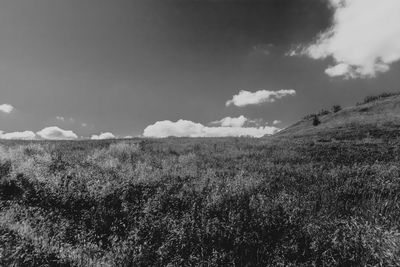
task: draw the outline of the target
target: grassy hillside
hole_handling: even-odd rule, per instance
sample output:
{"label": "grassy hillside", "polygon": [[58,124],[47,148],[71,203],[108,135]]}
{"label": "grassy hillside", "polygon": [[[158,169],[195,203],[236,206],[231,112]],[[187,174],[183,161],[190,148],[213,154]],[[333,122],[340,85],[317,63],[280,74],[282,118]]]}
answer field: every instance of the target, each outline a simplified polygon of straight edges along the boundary
{"label": "grassy hillside", "polygon": [[322,142],[303,139],[281,140],[267,140],[240,138],[202,139],[173,138],[162,140],[132,140],[128,141],[3,143],[0,148],[0,266],[329,266],[396,266],[400,261],[400,188],[399,139],[361,139],[348,142]]}
{"label": "grassy hillside", "polygon": [[360,134],[356,138],[371,136],[378,137],[382,135],[389,136],[397,136],[400,128],[400,95],[397,93],[385,93],[381,95],[366,97],[364,101],[355,106],[344,108],[336,112],[326,110],[316,114],[320,122],[317,126],[313,125],[314,114],[308,115],[298,122],[280,132],[277,136],[302,137],[310,137],[314,136],[323,137],[337,137],[342,138],[354,136],[354,134]]}

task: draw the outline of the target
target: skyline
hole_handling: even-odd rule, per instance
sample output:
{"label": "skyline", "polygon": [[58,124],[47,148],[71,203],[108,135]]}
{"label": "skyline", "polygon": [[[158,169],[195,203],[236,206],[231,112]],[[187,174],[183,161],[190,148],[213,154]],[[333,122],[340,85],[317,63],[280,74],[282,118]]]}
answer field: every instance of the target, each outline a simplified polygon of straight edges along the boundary
{"label": "skyline", "polygon": [[86,1],[17,0],[0,4],[0,110],[0,139],[74,139],[89,138],[96,139],[137,136],[152,137],[181,136],[197,137],[250,135],[256,137],[274,133],[294,123],[303,116],[334,105],[351,106],[368,95],[397,90],[400,79],[400,18],[396,15],[400,9],[400,2],[396,0],[375,1],[371,0],[247,0],[188,0]]}

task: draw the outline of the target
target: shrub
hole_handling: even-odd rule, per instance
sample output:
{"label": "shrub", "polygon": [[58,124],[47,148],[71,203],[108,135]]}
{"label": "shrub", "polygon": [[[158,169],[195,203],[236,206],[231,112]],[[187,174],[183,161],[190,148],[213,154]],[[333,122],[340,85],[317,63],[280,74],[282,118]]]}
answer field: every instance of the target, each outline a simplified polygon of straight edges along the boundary
{"label": "shrub", "polygon": [[320,124],[321,123],[317,115],[314,115],[313,120],[313,126],[316,126]]}
{"label": "shrub", "polygon": [[313,114],[309,114],[303,117],[304,120],[308,120],[314,118],[314,116],[317,114],[311,113]]}
{"label": "shrub", "polygon": [[363,101],[361,103],[357,103],[357,105],[367,104],[368,103],[379,100],[390,97],[400,95],[400,92],[385,92],[378,95],[373,95],[365,97]]}
{"label": "shrub", "polygon": [[330,111],[323,109],[321,110],[317,113],[307,114],[309,115],[304,116],[303,119],[307,120],[315,118],[315,116],[322,116],[330,114]]}
{"label": "shrub", "polygon": [[317,116],[322,116],[326,115],[330,113],[329,110],[321,109],[323,110],[320,110],[317,114]]}
{"label": "shrub", "polygon": [[336,113],[340,111],[342,108],[340,105],[333,105],[332,108],[332,112]]}

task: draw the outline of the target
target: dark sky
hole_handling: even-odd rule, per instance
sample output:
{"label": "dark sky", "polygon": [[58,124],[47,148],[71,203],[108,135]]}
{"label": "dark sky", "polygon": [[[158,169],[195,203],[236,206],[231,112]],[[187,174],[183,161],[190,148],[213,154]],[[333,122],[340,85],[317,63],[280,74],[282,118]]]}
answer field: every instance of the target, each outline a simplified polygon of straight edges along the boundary
{"label": "dark sky", "polygon": [[[335,104],[351,105],[370,94],[398,90],[400,65],[394,63],[390,71],[368,79],[341,79],[331,78],[324,73],[328,60],[314,60],[307,57],[289,57],[284,54],[297,44],[313,42],[318,33],[328,28],[332,21],[332,11],[324,0],[132,0],[14,0],[0,2],[0,104],[8,103],[16,107],[12,114],[0,114],[0,129],[7,132],[28,130],[37,131],[44,127],[56,125],[64,129],[72,130],[81,137],[108,131],[120,136],[142,134],[145,127],[157,121],[185,119],[204,124],[229,116],[234,117],[242,115],[252,119],[262,119],[266,122],[282,120],[282,127],[291,124],[304,115]],[[297,92],[295,96],[284,98],[276,102],[243,107],[225,106],[225,102],[241,90],[256,91],[261,89],[270,90],[293,89]],[[57,120],[56,116],[63,116],[65,121]]]}

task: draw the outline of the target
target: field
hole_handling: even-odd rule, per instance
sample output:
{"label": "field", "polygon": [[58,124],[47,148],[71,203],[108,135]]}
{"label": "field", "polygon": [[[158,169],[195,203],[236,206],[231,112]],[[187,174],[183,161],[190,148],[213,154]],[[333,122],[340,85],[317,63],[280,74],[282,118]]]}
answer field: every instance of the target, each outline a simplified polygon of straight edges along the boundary
{"label": "field", "polygon": [[206,139],[172,138],[157,140],[140,139],[107,141],[44,142],[2,142],[0,150],[0,266],[398,266],[400,261],[400,141],[392,132],[390,137],[378,134],[333,138],[234,138]]}

